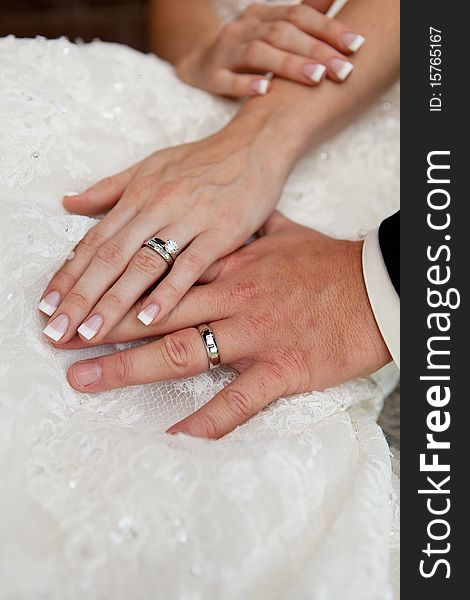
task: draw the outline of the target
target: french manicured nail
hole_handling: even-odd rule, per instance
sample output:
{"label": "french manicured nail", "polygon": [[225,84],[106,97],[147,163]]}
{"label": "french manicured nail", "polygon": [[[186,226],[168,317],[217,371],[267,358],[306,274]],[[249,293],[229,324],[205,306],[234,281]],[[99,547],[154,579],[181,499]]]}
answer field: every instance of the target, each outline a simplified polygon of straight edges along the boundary
{"label": "french manicured nail", "polygon": [[263,95],[267,93],[269,84],[269,81],[265,79],[260,79],[262,80],[258,80],[252,81],[250,85],[252,90],[258,94]]}
{"label": "french manicured nail", "polygon": [[44,334],[56,342],[60,340],[66,332],[68,328],[70,321],[68,315],[62,314],[58,316],[53,320],[49,323],[43,331]]}
{"label": "french manicured nail", "polygon": [[321,80],[326,70],[325,66],[321,64],[307,64],[303,66],[303,74],[308,78],[317,84]]}
{"label": "french manicured nail", "polygon": [[160,312],[160,308],[157,304],[151,303],[153,304],[148,305],[145,309],[138,314],[137,318],[145,325],[149,325],[158,314]]}
{"label": "french manicured nail", "polygon": [[348,61],[338,58],[332,58],[329,62],[330,67],[332,70],[341,81],[344,81],[350,74],[354,67],[352,63]]}
{"label": "french manicured nail", "polygon": [[41,300],[38,306],[39,310],[49,316],[51,316],[55,312],[59,305],[61,301],[61,294],[56,291],[51,291]]}
{"label": "french manicured nail", "polygon": [[88,340],[92,339],[96,335],[103,325],[104,319],[100,314],[93,315],[80,325],[80,326],[77,330],[79,334]]}
{"label": "french manicured nail", "polygon": [[355,52],[362,46],[365,41],[365,39],[362,35],[356,34],[352,32],[344,32],[341,37],[344,44],[351,52]]}
{"label": "french manicured nail", "polygon": [[76,382],[81,386],[88,386],[92,384],[97,382],[100,378],[102,373],[102,368],[98,363],[90,361],[92,362],[84,362],[75,364],[72,368],[72,375]]}

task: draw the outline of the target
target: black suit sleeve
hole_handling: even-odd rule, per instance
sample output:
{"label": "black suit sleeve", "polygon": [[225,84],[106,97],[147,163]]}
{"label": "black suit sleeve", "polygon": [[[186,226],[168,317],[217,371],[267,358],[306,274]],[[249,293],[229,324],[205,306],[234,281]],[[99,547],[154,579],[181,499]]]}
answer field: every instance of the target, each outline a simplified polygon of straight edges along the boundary
{"label": "black suit sleeve", "polygon": [[392,283],[398,295],[400,295],[400,210],[383,221],[380,226],[378,234],[380,247],[387,270]]}

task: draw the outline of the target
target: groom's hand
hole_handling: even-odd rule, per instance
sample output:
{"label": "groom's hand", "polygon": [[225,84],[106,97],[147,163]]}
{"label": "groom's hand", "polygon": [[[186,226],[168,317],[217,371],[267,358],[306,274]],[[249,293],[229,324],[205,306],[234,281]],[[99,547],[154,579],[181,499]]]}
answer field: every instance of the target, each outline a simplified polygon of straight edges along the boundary
{"label": "groom's hand", "polygon": [[[362,242],[336,240],[291,222],[277,213],[265,224],[266,235],[250,245],[219,261],[205,275],[202,285],[195,286],[165,320],[150,328],[141,325],[132,310],[105,341],[123,341],[151,335],[167,334],[162,338],[137,348],[77,363],[70,367],[67,379],[78,391],[95,392],[137,384],[183,377],[205,371],[208,367],[206,349],[196,326],[207,323],[214,333],[219,350],[221,363],[231,365],[240,375],[200,409],[170,428],[171,433],[183,432],[195,436],[218,438],[231,431],[278,397],[314,389],[321,390],[353,378],[371,373],[390,361],[390,356],[376,324],[368,299],[363,279],[361,257]],[[85,346],[77,338],[65,347]]]}

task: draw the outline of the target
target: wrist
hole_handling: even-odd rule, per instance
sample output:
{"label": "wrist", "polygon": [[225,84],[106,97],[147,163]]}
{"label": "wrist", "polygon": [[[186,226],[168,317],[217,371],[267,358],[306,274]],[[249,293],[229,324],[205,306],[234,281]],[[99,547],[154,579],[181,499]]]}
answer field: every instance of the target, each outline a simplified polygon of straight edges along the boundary
{"label": "wrist", "polygon": [[356,351],[360,355],[361,339],[365,341],[363,349],[368,360],[363,363],[368,365],[365,374],[369,374],[379,369],[392,360],[389,350],[378,325],[371,305],[363,271],[363,241],[348,242],[350,272],[351,274],[350,284],[351,298],[355,298],[355,309],[352,313],[357,317],[350,322],[356,322],[356,326],[352,333],[351,340],[357,335],[356,346]]}
{"label": "wrist", "polygon": [[[275,79],[271,84],[271,90],[264,96],[256,96],[249,99],[243,104],[233,121],[242,118],[247,121],[250,116],[258,123],[265,145],[265,149],[282,155],[292,168],[295,164],[308,150],[312,145],[320,143],[327,135],[329,124],[326,114],[322,114],[319,119],[319,113],[325,113],[324,109],[320,110],[312,95],[312,90],[296,83]],[[328,81],[321,84],[327,85]]]}
{"label": "wrist", "polygon": [[291,119],[287,105],[283,102],[279,103],[270,99],[268,96],[255,97],[245,102],[235,116],[222,131],[233,135],[237,132],[242,135],[247,136],[249,142],[260,155],[271,162],[273,166],[285,173],[287,177],[297,162],[304,154],[309,144],[309,139],[296,122],[291,128]]}

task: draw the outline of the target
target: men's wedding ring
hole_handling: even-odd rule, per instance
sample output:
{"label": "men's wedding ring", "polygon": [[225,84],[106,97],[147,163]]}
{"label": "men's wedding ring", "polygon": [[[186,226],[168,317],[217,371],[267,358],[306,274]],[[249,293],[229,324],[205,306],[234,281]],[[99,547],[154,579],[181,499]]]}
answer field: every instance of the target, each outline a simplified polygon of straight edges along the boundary
{"label": "men's wedding ring", "polygon": [[179,248],[177,243],[173,240],[167,240],[167,242],[157,237],[153,237],[145,241],[142,247],[148,247],[158,253],[167,263],[171,268]]}
{"label": "men's wedding ring", "polygon": [[209,367],[210,369],[214,368],[220,364],[220,356],[219,351],[215,337],[213,332],[207,324],[197,326],[198,331],[201,335],[206,351],[209,363]]}

